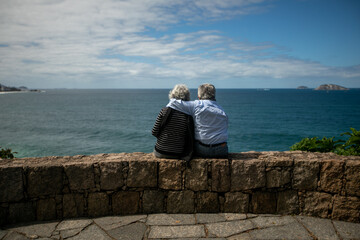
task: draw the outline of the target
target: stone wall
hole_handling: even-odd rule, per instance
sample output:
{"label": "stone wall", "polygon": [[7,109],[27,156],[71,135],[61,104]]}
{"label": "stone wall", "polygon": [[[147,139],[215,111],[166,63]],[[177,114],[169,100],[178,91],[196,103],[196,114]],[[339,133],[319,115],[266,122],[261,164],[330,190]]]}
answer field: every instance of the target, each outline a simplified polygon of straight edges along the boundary
{"label": "stone wall", "polygon": [[330,154],[295,152],[248,152],[230,154],[229,159],[194,159],[187,165],[184,161],[153,158],[153,154],[137,153],[105,154],[88,156],[28,158],[9,160],[0,160],[0,224],[4,224],[38,220],[47,220],[87,216],[92,217],[108,215],[119,215],[149,213],[201,213],[224,212],[245,213],[298,214],[356,222],[360,221],[360,157],[347,157]]}

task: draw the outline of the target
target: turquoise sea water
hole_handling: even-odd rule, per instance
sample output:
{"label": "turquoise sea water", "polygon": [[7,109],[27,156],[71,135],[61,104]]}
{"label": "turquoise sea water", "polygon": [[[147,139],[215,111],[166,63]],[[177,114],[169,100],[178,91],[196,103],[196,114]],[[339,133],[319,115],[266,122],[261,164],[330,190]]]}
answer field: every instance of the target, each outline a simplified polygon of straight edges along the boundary
{"label": "turquoise sea water", "polygon": [[[0,94],[0,147],[9,148],[17,152],[16,157],[51,156],[62,156],[67,155],[130,152],[152,152],[156,139],[151,134],[152,127],[161,108],[168,103],[168,89],[133,89],[63,90],[48,90],[42,93],[30,93]],[[285,89],[272,89],[268,91],[253,89],[217,89],[217,99],[229,116],[229,148],[231,152],[253,151],[289,150],[289,147],[303,138],[315,136],[324,137],[339,136],[341,132],[349,131],[350,126],[360,130],[360,89],[352,89],[348,91],[324,91]],[[193,100],[196,95],[196,89],[191,89],[191,96]]]}

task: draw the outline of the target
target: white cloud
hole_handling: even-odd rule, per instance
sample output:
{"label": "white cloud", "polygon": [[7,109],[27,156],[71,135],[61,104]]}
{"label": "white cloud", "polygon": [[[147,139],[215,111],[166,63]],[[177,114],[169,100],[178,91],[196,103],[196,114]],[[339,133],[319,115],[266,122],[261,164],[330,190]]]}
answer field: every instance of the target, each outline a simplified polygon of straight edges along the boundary
{"label": "white cloud", "polygon": [[186,80],[199,79],[233,79],[254,77],[279,78],[322,77],[360,77],[360,67],[340,68],[329,67],[318,63],[281,56],[286,53],[270,42],[252,43],[248,41],[237,41],[226,37],[219,31],[203,31],[167,34],[162,36],[152,36],[150,29],[162,31],[182,22],[192,23],[196,21],[217,20],[244,14],[254,14],[265,10],[267,5],[265,0],[219,0],[215,1],[199,0],[149,0],[143,1],[133,0],[113,1],[79,0],[75,1],[65,0],[14,0],[10,1],[0,0],[0,82],[13,81],[15,85],[27,85],[26,80],[38,79],[28,85],[51,87],[65,87],[64,81],[77,81],[85,87],[91,86],[95,80],[110,79],[116,87],[118,81],[164,79]]}

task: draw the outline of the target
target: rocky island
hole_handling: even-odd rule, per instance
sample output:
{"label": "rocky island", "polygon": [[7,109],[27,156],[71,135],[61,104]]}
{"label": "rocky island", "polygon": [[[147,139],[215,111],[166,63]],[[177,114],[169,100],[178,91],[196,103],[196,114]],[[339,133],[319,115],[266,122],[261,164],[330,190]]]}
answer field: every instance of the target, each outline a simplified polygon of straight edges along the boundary
{"label": "rocky island", "polygon": [[298,89],[310,89],[306,86],[300,86],[298,87],[296,88]]}
{"label": "rocky island", "polygon": [[318,86],[320,87],[315,88],[315,90],[327,90],[325,91],[334,90],[349,90],[349,89],[342,86],[337,85],[333,84],[324,84],[322,85]]}

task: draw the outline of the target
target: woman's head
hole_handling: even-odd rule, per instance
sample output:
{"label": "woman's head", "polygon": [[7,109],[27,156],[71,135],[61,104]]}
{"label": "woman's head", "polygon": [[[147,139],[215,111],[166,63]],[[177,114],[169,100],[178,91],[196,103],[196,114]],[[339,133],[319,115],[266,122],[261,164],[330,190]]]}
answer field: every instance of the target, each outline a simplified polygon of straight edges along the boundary
{"label": "woman's head", "polygon": [[176,99],[187,101],[191,100],[190,99],[190,92],[187,86],[183,84],[177,84],[169,93],[169,99],[175,98]]}

